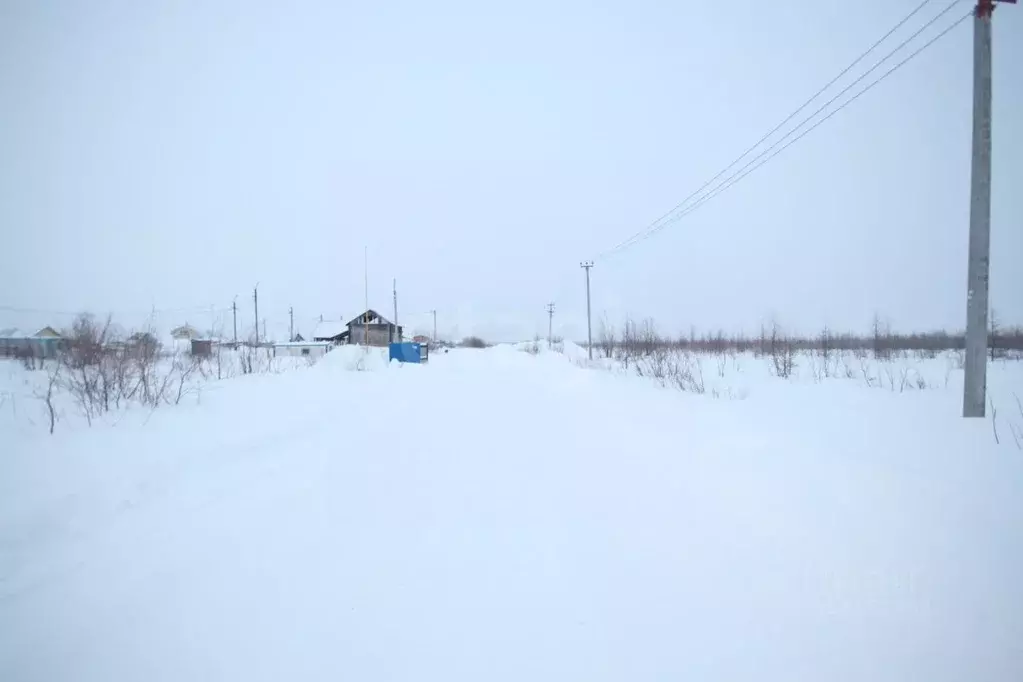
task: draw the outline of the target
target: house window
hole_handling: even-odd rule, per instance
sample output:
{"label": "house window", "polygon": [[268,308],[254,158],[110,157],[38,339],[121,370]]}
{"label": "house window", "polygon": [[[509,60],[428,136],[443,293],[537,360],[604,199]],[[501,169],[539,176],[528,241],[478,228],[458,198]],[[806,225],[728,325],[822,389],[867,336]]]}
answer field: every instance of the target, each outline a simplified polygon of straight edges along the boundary
{"label": "house window", "polygon": [[306,356],[310,354],[310,349],[308,348],[302,348],[301,351],[301,355]]}

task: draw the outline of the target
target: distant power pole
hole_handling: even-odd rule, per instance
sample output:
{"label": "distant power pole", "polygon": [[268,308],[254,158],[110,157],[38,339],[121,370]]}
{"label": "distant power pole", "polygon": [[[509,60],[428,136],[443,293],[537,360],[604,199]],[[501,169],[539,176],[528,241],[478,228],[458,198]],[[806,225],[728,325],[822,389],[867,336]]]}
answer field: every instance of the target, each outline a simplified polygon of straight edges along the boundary
{"label": "distant power pole", "polygon": [[586,279],[587,322],[587,339],[588,359],[592,361],[592,340],[591,317],[590,277],[590,270],[594,265],[593,261],[584,261],[579,265],[585,269]]}
{"label": "distant power pole", "polygon": [[293,307],[289,307],[289,342],[293,342],[295,340],[294,331],[293,311]]}
{"label": "distant power pole", "polygon": [[438,340],[437,335],[437,312],[435,309],[431,311],[433,318],[433,335],[432,339],[435,344]]}
{"label": "distant power pole", "polygon": [[[393,329],[397,332],[398,324],[397,296],[396,287],[396,278],[393,281],[393,302],[394,312]],[[398,340],[399,342],[403,339],[399,336]]]}
{"label": "distant power pole", "polygon": [[364,247],[364,287],[366,312],[363,317],[363,343],[368,349],[368,322],[369,324],[368,307],[368,247]]}
{"label": "distant power pole", "polygon": [[992,15],[996,1],[1013,3],[1017,0],[978,0],[974,13],[973,90],[973,117],[967,307],[965,349],[963,417],[985,417],[986,389],[990,239],[992,115]]}
{"label": "distant power pole", "polygon": [[259,341],[259,327],[258,304],[258,283],[254,289],[253,297],[254,303],[254,312],[255,342],[258,347]]}
{"label": "distant power pole", "polygon": [[549,316],[549,322],[548,345],[549,349],[552,348],[552,326],[553,316],[555,309],[555,304],[552,302],[546,305],[546,310]]}
{"label": "distant power pole", "polygon": [[237,347],[237,311],[236,296],[232,303],[233,323],[233,341],[235,346]]}

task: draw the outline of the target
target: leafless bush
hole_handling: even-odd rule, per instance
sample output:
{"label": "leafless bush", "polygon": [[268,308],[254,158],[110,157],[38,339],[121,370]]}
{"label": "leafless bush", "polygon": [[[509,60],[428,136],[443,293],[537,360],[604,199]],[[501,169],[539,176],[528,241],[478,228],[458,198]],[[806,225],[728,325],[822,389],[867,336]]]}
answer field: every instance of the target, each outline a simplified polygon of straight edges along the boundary
{"label": "leafless bush", "polygon": [[822,362],[822,373],[824,378],[830,378],[832,374],[833,349],[832,334],[828,327],[825,326],[818,338],[818,350],[819,356]]}
{"label": "leafless bush", "polygon": [[852,379],[855,377],[855,373],[854,369],[850,366],[846,358],[843,357],[841,361],[842,367],[842,374],[845,379]]}
{"label": "leafless bush", "polygon": [[188,386],[190,379],[200,365],[199,359],[179,354],[174,359],[170,376],[176,375],[177,386],[174,400],[174,404],[179,404],[181,399],[186,393],[195,390]]}
{"label": "leafless bush", "polygon": [[1014,421],[1010,421],[1010,430],[1013,436],[1016,445],[1018,449],[1023,450],[1023,403],[1015,392],[1013,395],[1016,402],[1019,414],[1020,420],[1018,423]]}
{"label": "leafless bush", "polygon": [[481,338],[477,336],[467,336],[461,341],[461,346],[465,348],[474,348],[478,349],[487,348],[488,344]]}
{"label": "leafless bush", "polygon": [[251,345],[247,345],[242,348],[239,359],[241,370],[243,375],[253,374],[254,368],[255,348]]}
{"label": "leafless bush", "polygon": [[609,359],[615,357],[616,347],[616,339],[614,327],[608,324],[607,320],[603,318],[598,334],[598,341],[597,345],[603,357]]}
{"label": "leafless bush", "polygon": [[794,343],[784,334],[777,322],[773,322],[769,342],[774,374],[780,378],[790,378],[796,366]]}
{"label": "leafless bush", "polygon": [[60,389],[61,381],[61,372],[62,364],[59,362],[52,362],[47,370],[47,379],[45,391],[36,394],[43,402],[46,410],[49,426],[49,433],[53,435],[57,418],[57,411],[54,402],[55,392]]}
{"label": "leafless bush", "polygon": [[705,387],[701,361],[693,354],[684,350],[671,348],[665,345],[654,349],[650,354],[633,360],[636,374],[654,379],[663,387],[672,387],[684,391],[701,394],[705,393]]}
{"label": "leafless bush", "polygon": [[540,351],[541,337],[537,334],[532,341],[525,349],[526,352],[532,355],[538,355]]}

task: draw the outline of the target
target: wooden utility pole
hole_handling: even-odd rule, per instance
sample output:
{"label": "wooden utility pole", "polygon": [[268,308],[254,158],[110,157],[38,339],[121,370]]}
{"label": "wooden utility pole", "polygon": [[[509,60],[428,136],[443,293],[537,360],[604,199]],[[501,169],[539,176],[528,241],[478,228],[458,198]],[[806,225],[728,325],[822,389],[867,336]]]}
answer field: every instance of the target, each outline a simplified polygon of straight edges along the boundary
{"label": "wooden utility pole", "polygon": [[294,342],[295,338],[294,331],[293,307],[289,307],[289,342]]}
{"label": "wooden utility pole", "polygon": [[973,115],[967,306],[965,347],[963,417],[984,417],[986,400],[987,348],[989,292],[991,183],[992,111],[992,16],[996,2],[1006,2],[1015,4],[1016,0],[978,0],[974,13],[973,72]]}
{"label": "wooden utility pole", "polygon": [[237,347],[237,311],[236,296],[232,303],[233,323],[233,342],[235,347]]}

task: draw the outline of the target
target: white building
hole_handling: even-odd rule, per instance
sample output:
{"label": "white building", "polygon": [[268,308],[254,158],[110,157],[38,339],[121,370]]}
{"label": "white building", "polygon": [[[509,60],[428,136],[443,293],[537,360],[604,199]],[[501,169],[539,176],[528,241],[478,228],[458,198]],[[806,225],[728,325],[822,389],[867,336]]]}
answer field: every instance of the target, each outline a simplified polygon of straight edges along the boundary
{"label": "white building", "polygon": [[327,353],[333,344],[326,341],[297,341],[293,342],[280,342],[274,344],[274,357],[304,357],[317,358],[321,357]]}

